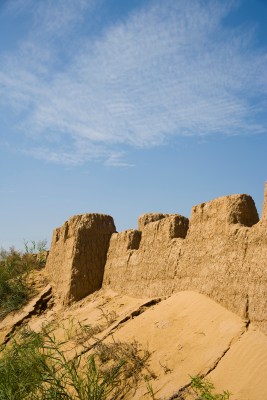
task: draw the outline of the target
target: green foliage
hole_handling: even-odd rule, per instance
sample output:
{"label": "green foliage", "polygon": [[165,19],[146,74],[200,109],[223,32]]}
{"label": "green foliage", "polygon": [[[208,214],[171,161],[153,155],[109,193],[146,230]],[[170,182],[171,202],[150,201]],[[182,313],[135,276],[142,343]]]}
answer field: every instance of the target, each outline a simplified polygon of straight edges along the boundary
{"label": "green foliage", "polygon": [[227,400],[231,397],[229,391],[225,391],[221,394],[217,394],[213,393],[214,391],[214,385],[210,382],[209,381],[198,376],[194,377],[191,377],[191,387],[195,393],[198,397],[199,400]]}
{"label": "green foliage", "polygon": [[24,241],[24,245],[25,251],[24,257],[26,258],[31,265],[32,269],[41,268],[45,266],[47,249],[47,240],[43,239],[45,240],[36,241],[38,242],[31,240],[33,241],[27,242],[29,241]]}
{"label": "green foliage", "polygon": [[[24,253],[11,248],[7,251],[2,249],[0,252],[0,319],[10,312],[19,308],[25,304],[29,299],[31,291],[28,284],[27,279],[28,275],[31,270],[41,268],[45,263],[44,258],[42,255],[46,244],[45,240],[37,243],[33,242],[31,246],[25,243],[25,251]],[[33,251],[38,249],[42,251],[39,257]]]}
{"label": "green foliage", "polygon": [[147,392],[150,396],[152,400],[156,400],[156,399],[153,387],[150,381],[148,380],[150,379],[145,379],[146,382]]}
{"label": "green foliage", "polygon": [[[0,359],[0,400],[89,400],[122,399],[133,387],[134,378],[141,377],[141,368],[145,367],[148,356],[146,352],[142,353],[135,343],[131,344],[114,343],[101,347],[102,355],[106,361],[102,363],[97,352],[89,355],[68,360],[62,348],[63,343],[58,343],[50,332],[45,331],[40,334],[32,332],[24,332],[22,341],[13,340],[11,346],[2,350],[2,355]],[[104,355],[105,351],[109,354]]]}
{"label": "green foliage", "polygon": [[0,360],[0,400],[15,400],[26,399],[30,392],[34,392],[38,387],[39,383],[42,378],[42,368],[41,368],[43,356],[38,350],[42,347],[42,341],[40,335],[32,334],[21,343],[14,340],[12,344],[12,347],[7,350],[3,350]]}
{"label": "green foliage", "polygon": [[26,261],[21,253],[12,248],[11,248],[9,252],[2,250],[0,254],[0,318],[5,316],[9,312],[13,310],[17,309],[27,302],[29,295],[29,290],[27,286],[26,279],[26,275],[28,271],[28,265]]}
{"label": "green foliage", "polygon": [[36,254],[47,250],[47,240],[44,239],[37,242],[32,240],[33,241],[27,242],[29,241],[24,241],[25,253],[30,254]]}

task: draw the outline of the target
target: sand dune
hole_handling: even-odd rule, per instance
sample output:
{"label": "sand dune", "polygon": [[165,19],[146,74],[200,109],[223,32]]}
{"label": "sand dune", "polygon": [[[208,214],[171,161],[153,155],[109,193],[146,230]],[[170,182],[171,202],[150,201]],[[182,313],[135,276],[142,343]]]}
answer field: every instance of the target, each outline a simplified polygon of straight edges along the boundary
{"label": "sand dune", "polygon": [[[104,328],[97,336],[105,342],[118,341],[129,343],[135,340],[144,348],[148,349],[151,354],[149,364],[149,368],[155,376],[151,383],[157,399],[169,399],[190,383],[190,376],[202,375],[212,381],[219,392],[228,389],[232,394],[232,400],[262,400],[267,399],[267,337],[246,321],[234,314],[204,295],[190,291],[179,292],[166,299],[140,299],[118,294],[110,290],[100,290],[73,305],[65,310],[55,307],[41,315],[33,316],[24,322],[30,328],[38,331],[44,323],[56,322],[54,333],[59,340],[67,329],[74,329],[79,324],[103,324]],[[131,399],[149,399],[145,382],[141,382],[137,390],[130,393],[126,398]],[[105,317],[113,315],[113,320],[110,325],[104,326]],[[75,354],[82,350],[84,346],[75,346]]]}

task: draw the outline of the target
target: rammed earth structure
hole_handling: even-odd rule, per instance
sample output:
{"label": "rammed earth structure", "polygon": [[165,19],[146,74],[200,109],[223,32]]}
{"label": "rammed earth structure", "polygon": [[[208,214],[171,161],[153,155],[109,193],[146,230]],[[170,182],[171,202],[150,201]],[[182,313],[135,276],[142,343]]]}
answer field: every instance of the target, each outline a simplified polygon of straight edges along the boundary
{"label": "rammed earth structure", "polygon": [[225,196],[193,207],[190,219],[177,214],[145,214],[139,218],[138,230],[129,230],[117,233],[111,216],[99,214],[87,214],[74,216],[54,231],[51,248],[46,267],[51,279],[54,295],[59,303],[66,305],[78,300],[102,287],[110,288],[117,292],[137,297],[168,296],[178,291],[192,290],[206,295],[259,327],[263,332],[267,334],[267,185],[266,183],[262,216],[260,221],[253,199],[247,194]]}

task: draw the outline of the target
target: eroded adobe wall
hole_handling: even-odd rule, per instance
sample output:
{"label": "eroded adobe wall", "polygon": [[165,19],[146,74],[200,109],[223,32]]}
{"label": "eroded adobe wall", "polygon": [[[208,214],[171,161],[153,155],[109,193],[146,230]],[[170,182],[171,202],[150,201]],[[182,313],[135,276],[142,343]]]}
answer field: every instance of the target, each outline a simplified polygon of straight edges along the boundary
{"label": "eroded adobe wall", "polygon": [[62,227],[54,230],[51,246],[46,266],[53,288],[54,295],[58,298],[59,303],[66,304],[76,301],[101,288],[103,277],[105,263],[111,235],[116,231],[112,216],[97,214],[84,214],[74,216],[64,223]]}
{"label": "eroded adobe wall", "polygon": [[[117,291],[139,297],[163,295],[172,293],[174,288],[174,282],[173,278],[175,274],[176,260],[187,232],[189,223],[188,219],[179,215],[147,214],[140,217],[138,226],[142,231],[129,231],[118,233],[112,235],[105,269],[103,285],[108,286]],[[130,241],[130,235],[134,232],[140,238],[139,247],[134,248],[129,245]],[[153,221],[149,223],[146,221]]]}
{"label": "eroded adobe wall", "polygon": [[267,220],[267,181],[265,185],[264,198],[262,213],[262,217],[261,220],[266,222]]}
{"label": "eroded adobe wall", "polygon": [[234,195],[216,199],[210,202],[193,207],[188,234],[183,244],[180,256],[176,259],[177,264],[175,280],[175,290],[185,290],[189,288],[205,294],[226,307],[244,317],[246,315],[248,286],[245,258],[248,244],[248,237],[252,226],[258,223],[258,216],[254,202],[250,196],[244,195]]}
{"label": "eroded adobe wall", "polygon": [[[128,231],[112,235],[105,269],[103,285],[119,292],[139,297],[168,295],[179,290],[193,290],[207,295],[227,308],[245,318],[248,318],[267,333],[267,190],[265,190],[265,199],[261,221],[260,222],[253,199],[247,195],[234,195],[224,197],[193,207],[188,230],[188,221],[185,217],[179,216],[158,214],[142,216],[139,222],[139,231]],[[136,232],[140,241],[139,247],[128,245],[131,232]]]}

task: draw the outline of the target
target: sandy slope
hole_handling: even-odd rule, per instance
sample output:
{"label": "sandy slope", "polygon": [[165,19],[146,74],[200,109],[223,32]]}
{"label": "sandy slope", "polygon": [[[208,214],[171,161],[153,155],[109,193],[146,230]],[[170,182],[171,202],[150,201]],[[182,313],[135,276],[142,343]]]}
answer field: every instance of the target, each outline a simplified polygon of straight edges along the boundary
{"label": "sandy slope", "polygon": [[[54,307],[42,315],[34,315],[24,321],[30,328],[38,331],[43,323],[56,322],[54,334],[60,339],[64,334],[63,326],[73,332],[69,339],[73,346],[75,342],[73,336],[79,324],[102,325],[106,327],[98,336],[108,342],[113,340],[117,341],[128,342],[135,340],[151,352],[150,364],[149,368],[155,373],[156,379],[151,381],[157,399],[168,399],[190,382],[190,376],[201,374],[213,381],[219,392],[226,388],[233,394],[231,400],[267,400],[267,337],[261,333],[237,316],[203,295],[187,291],[178,293],[160,301],[151,302],[147,299],[138,299],[127,296],[119,295],[111,291],[100,290],[92,295],[64,310]],[[141,383],[137,391],[130,394],[128,399],[148,399],[146,383]],[[76,344],[75,352],[82,351],[83,346]],[[112,317],[110,323],[105,325],[106,319]]]}
{"label": "sandy slope", "polygon": [[[232,398],[238,400],[267,399],[267,355],[265,351],[267,344],[266,336],[252,329],[247,333],[246,322],[206,297],[194,292],[180,292],[150,309],[118,330],[114,335],[114,339],[130,341],[134,338],[145,346],[147,345],[152,353],[150,366],[157,376],[153,386],[158,398],[168,399],[182,387],[188,384],[191,376],[199,374],[204,375],[214,382],[219,390],[227,389],[233,394]],[[133,398],[141,399],[146,391],[142,386]]]}
{"label": "sandy slope", "polygon": [[219,390],[226,386],[230,392],[237,395],[232,397],[242,400],[258,399],[265,400],[267,399],[267,339],[264,334],[252,328],[252,325],[247,332],[242,337],[242,338],[232,345],[229,351],[210,375],[211,379]]}

